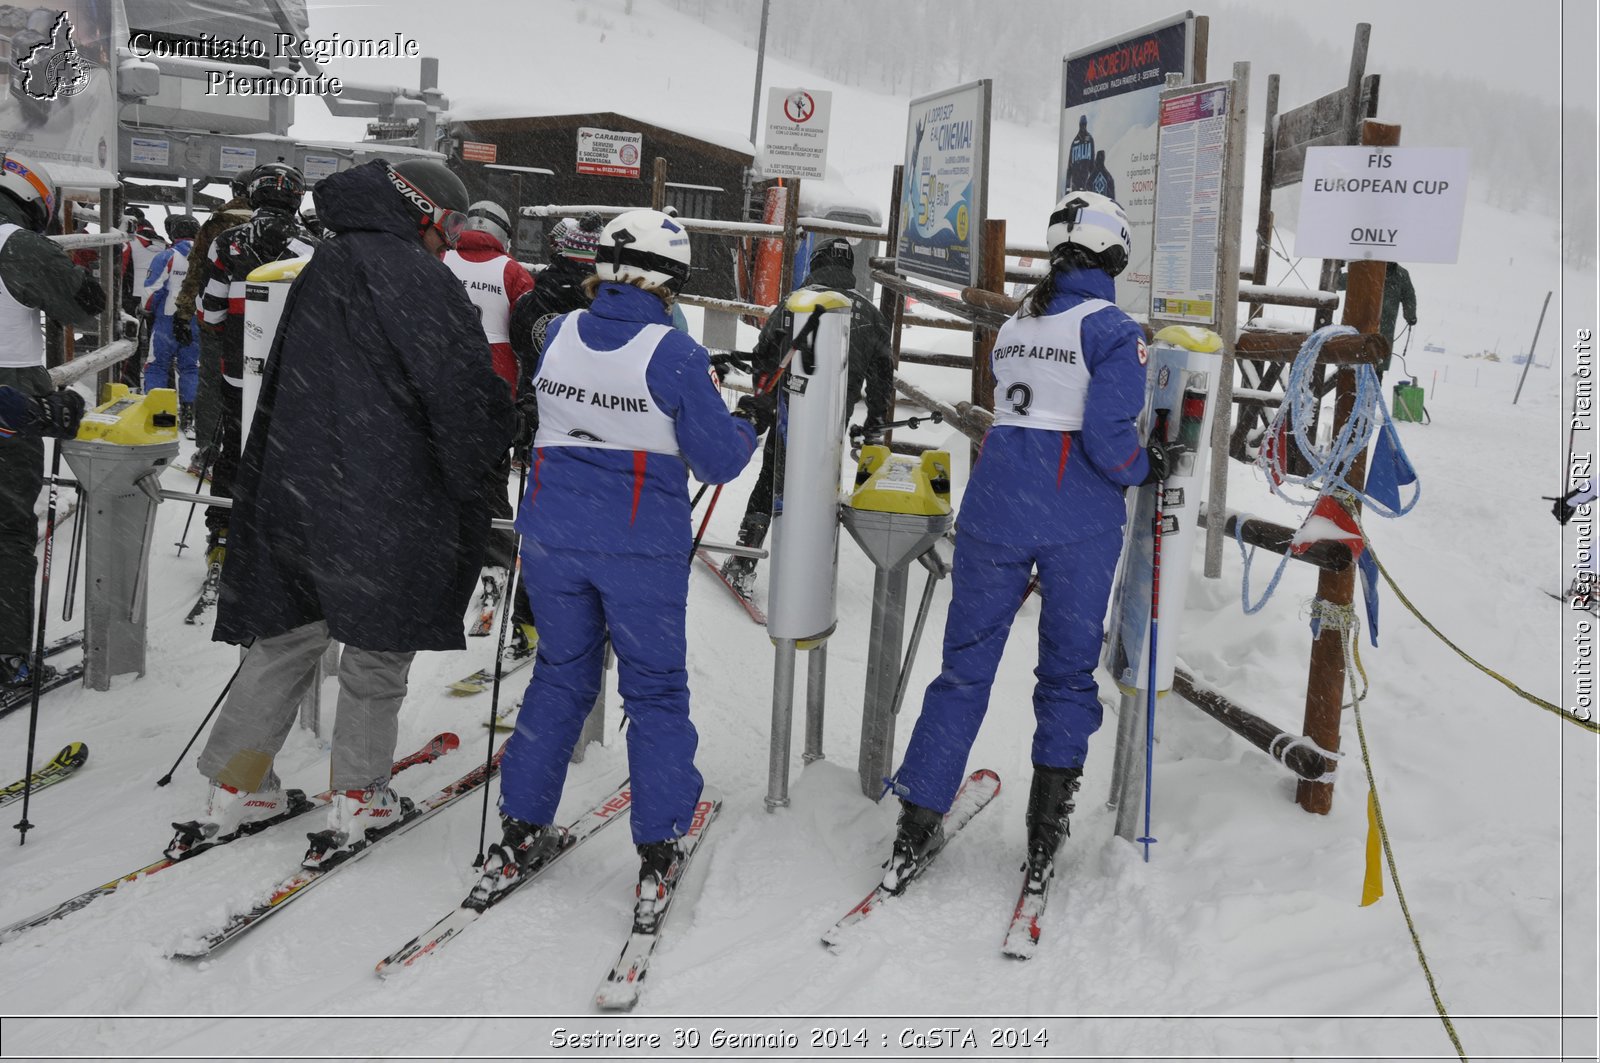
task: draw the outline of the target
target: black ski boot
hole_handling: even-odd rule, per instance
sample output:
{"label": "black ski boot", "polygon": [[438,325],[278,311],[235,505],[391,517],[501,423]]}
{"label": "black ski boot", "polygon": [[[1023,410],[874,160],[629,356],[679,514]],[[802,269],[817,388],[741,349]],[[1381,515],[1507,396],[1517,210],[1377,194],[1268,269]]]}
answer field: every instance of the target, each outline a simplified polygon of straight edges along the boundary
{"label": "black ski boot", "polygon": [[680,867],[681,849],[677,838],[637,845],[637,849],[641,862],[633,929],[634,933],[653,933],[660,916],[668,905],[671,892],[676,886]]}
{"label": "black ski boot", "polygon": [[1080,787],[1082,768],[1056,768],[1035,764],[1026,816],[1028,835],[1028,854],[1023,870],[1027,873],[1026,889],[1032,892],[1041,892],[1052,875],[1054,858],[1063,839],[1069,835],[1069,816],[1074,810],[1073,795]]}
{"label": "black ski boot", "polygon": [[[753,592],[757,559],[730,555],[721,570],[723,576],[740,596],[749,599]],[[763,512],[748,513],[742,520],[736,541],[739,545],[759,548],[764,542],[771,520],[770,515]]]}
{"label": "black ski boot", "polygon": [[469,894],[466,905],[481,911],[491,906],[520,882],[521,876],[540,867],[558,853],[565,844],[566,833],[558,827],[532,824],[502,814],[503,835],[501,841],[489,847],[479,882]]}
{"label": "black ski boot", "polygon": [[754,590],[757,559],[734,555],[727,559],[720,570],[722,576],[737,594],[746,599],[750,599]]}
{"label": "black ski boot", "polygon": [[887,864],[882,884],[889,893],[900,894],[944,845],[943,813],[903,800],[891,856]]}

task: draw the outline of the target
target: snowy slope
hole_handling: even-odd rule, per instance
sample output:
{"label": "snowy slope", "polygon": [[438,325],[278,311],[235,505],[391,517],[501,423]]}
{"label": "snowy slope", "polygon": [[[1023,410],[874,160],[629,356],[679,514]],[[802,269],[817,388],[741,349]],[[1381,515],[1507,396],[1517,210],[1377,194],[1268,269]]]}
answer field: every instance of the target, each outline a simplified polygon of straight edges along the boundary
{"label": "snowy slope", "polygon": [[[414,973],[380,983],[370,965],[457,903],[471,883],[481,804],[468,799],[344,873],[213,961],[196,967],[165,958],[166,949],[290,871],[303,847],[300,823],[180,866],[0,948],[1,1012],[38,1017],[5,1022],[7,1054],[473,1056],[546,1051],[554,1027],[669,1031],[692,1015],[742,1031],[809,1030],[815,1016],[971,1016],[958,1024],[988,1030],[987,1016],[1029,1016],[1052,1035],[1047,1054],[1083,1059],[1451,1056],[1393,895],[1361,909],[1366,784],[1353,751],[1329,817],[1302,814],[1286,772],[1174,697],[1161,701],[1151,863],[1115,837],[1105,804],[1115,713],[1096,736],[1039,956],[1024,965],[998,955],[1023,847],[1037,604],[1022,607],[970,765],[998,770],[1005,788],[907,899],[874,917],[843,955],[828,955],[816,938],[876,881],[895,813],[860,797],[855,772],[872,568],[848,539],[841,549],[840,620],[828,667],[827,761],[802,766],[796,721],[791,808],[766,813],[771,644],[703,571],[690,578],[689,658],[702,770],[728,797],[706,851],[698,899],[676,915],[636,1020],[588,1016],[589,996],[626,934],[636,862],[623,829],[609,831]],[[1385,590],[1379,649],[1361,646],[1372,689],[1364,713],[1385,813],[1418,932],[1470,1055],[1528,1058],[1557,1052],[1555,1013],[1593,1010],[1594,740],[1530,706],[1454,656]],[[1415,268],[1423,322],[1406,360],[1429,391],[1432,425],[1399,427],[1423,481],[1424,502],[1401,522],[1369,521],[1371,540],[1409,598],[1465,650],[1539,697],[1561,700],[1561,608],[1542,593],[1566,582],[1548,509],[1565,439],[1557,370],[1533,369],[1519,405],[1510,402],[1520,367],[1458,357],[1500,344],[1502,358],[1527,344],[1543,293],[1561,280],[1549,227],[1472,203],[1459,266]],[[225,682],[237,653],[181,622],[202,577],[197,549],[174,558],[185,511],[163,505],[152,550],[150,674],[119,679],[109,694],[74,689],[50,695],[40,721],[40,750],[83,739],[93,752],[81,776],[38,797],[27,844],[0,859],[0,926],[156,857],[172,820],[191,816],[205,792],[190,758],[165,790],[154,786]],[[528,39],[507,33],[459,39],[417,23],[453,95],[520,94],[546,112],[580,104],[619,67],[596,58],[601,45],[638,58],[625,84],[734,133],[747,129],[750,52],[649,1],[542,4],[538,65],[511,64]],[[1289,729],[1299,728],[1315,573],[1297,565],[1260,615],[1242,615],[1238,548],[1228,546],[1221,581],[1192,574],[1179,655],[1195,676]],[[443,685],[488,660],[485,642],[460,654],[419,654],[402,723],[402,752],[448,727],[464,738],[459,753],[401,776],[401,791],[420,796],[481,760],[488,697],[452,699]],[[833,162],[859,191],[885,196],[907,102],[834,85],[768,58],[767,82],[834,89]],[[1048,205],[1057,131],[996,123],[993,209],[1025,240]],[[606,740],[570,771],[566,819],[627,772],[613,677]],[[949,590],[939,587],[897,737],[902,747],[936,662]],[[312,734],[296,730],[278,763],[289,786],[325,786],[326,752]],[[1250,469],[1230,469],[1230,506],[1292,522]],[[710,537],[732,539],[754,466],[718,502]],[[0,720],[6,780],[20,772],[26,713]],[[916,366],[911,376],[950,400],[967,394],[960,374]],[[364,10],[332,8],[318,31],[359,29]],[[829,1024],[891,1036],[909,1023],[861,1018]],[[1257,595],[1277,558],[1263,553],[1250,574]],[[395,29],[426,7],[395,3]],[[1556,354],[1554,321],[1547,321],[1542,359]],[[1422,338],[1442,341],[1451,354],[1423,354]],[[1569,1050],[1593,1030],[1569,1028]],[[1357,748],[1348,712],[1344,748]]]}

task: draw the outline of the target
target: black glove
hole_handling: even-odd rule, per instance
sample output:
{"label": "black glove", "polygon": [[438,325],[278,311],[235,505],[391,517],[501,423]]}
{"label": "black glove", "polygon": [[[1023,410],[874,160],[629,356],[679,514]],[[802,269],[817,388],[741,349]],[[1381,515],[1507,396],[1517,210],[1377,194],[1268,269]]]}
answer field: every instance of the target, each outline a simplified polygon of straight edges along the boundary
{"label": "black glove", "polygon": [[85,410],[85,400],[74,390],[63,388],[51,394],[33,399],[33,420],[41,434],[66,439],[75,438]]}
{"label": "black glove", "polygon": [[531,445],[539,423],[539,415],[536,395],[530,390],[519,395],[515,405],[515,413],[517,428],[512,445],[519,454],[526,451]]}
{"label": "black glove", "polygon": [[1141,486],[1165,481],[1175,469],[1178,458],[1188,449],[1182,443],[1165,441],[1152,437],[1147,446],[1147,455],[1149,468],[1145,478],[1141,482]]}
{"label": "black glove", "polygon": [[139,299],[135,296],[130,295],[123,298],[121,306],[124,313],[130,317],[137,317],[141,306]]}
{"label": "black glove", "polygon": [[719,376],[724,374],[727,370],[732,369],[748,373],[752,371],[749,355],[744,352],[734,351],[730,351],[710,356],[709,361],[712,368]]}
{"label": "black glove", "polygon": [[1578,494],[1581,488],[1575,488],[1566,495],[1554,500],[1552,511],[1559,524],[1564,525],[1568,523],[1577,510],[1570,500]]}
{"label": "black glove", "polygon": [[188,347],[193,341],[194,337],[192,329],[192,318],[174,316],[172,320],[172,334],[179,347]]}
{"label": "black glove", "polygon": [[888,430],[883,427],[885,421],[869,414],[863,422],[861,437],[863,442],[872,442],[880,438]]}
{"label": "black glove", "polygon": [[776,396],[770,394],[765,396],[745,395],[740,398],[732,412],[733,416],[746,420],[754,429],[758,437],[770,429],[776,421]]}
{"label": "black glove", "polygon": [[106,302],[105,291],[97,278],[87,270],[83,270],[83,282],[74,295],[74,299],[78,306],[91,315],[99,315],[104,309]]}

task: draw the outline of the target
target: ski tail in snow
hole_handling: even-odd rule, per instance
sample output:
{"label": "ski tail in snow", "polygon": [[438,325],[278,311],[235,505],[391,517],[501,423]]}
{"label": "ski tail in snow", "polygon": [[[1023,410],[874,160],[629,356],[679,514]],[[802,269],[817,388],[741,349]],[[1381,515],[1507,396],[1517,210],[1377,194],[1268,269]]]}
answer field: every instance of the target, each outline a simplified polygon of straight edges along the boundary
{"label": "ski tail in snow", "polygon": [[185,618],[185,624],[196,625],[204,623],[216,605],[219,597],[222,566],[220,560],[209,563],[199,596]]}
{"label": "ski tail in snow", "polygon": [[87,761],[89,752],[87,745],[80,742],[72,742],[62,749],[57,755],[31,775],[31,787],[27,778],[19,780],[0,790],[0,807],[21,799],[26,788],[36,793],[68,778]]}
{"label": "ski tail in snow", "polygon": [[[462,697],[484,693],[492,688],[495,676],[494,666],[490,665],[451,683],[449,689],[452,695]],[[525,652],[519,652],[513,647],[508,646],[502,658],[501,677],[503,683],[506,677],[534,664],[536,659],[536,649],[530,648]],[[518,699],[509,699],[508,706],[520,704]]]}
{"label": "ski tail in snow", "polygon": [[398,971],[409,968],[435,952],[460,934],[492,907],[496,906],[518,889],[537,878],[606,826],[623,818],[631,806],[631,785],[625,781],[564,829],[561,847],[545,860],[520,872],[511,886],[489,894],[486,903],[474,903],[479,891],[475,888],[460,905],[438,921],[427,931],[417,936],[377,963],[375,970],[381,976],[387,977]]}
{"label": "ski tail in snow", "polygon": [[707,830],[720,811],[722,800],[720,793],[711,786],[704,786],[689,831],[680,839],[678,857],[653,896],[640,895],[636,903],[633,928],[616,962],[600,983],[595,998],[596,1007],[606,1011],[631,1011],[639,1001],[652,955],[660,941],[664,925],[687,875],[691,860],[699,850]]}
{"label": "ski tail in snow", "polygon": [[1030,959],[1038,947],[1041,935],[1040,920],[1045,910],[1053,877],[1053,861],[1047,861],[1040,866],[1023,865],[1024,879],[1002,947],[1002,954],[1017,959]]}
{"label": "ski tail in snow", "polygon": [[[1000,777],[990,769],[980,769],[970,774],[959,789],[943,822],[945,847],[1000,791]],[[822,936],[822,943],[831,949],[838,949],[847,938],[849,930],[863,921],[887,901],[898,896],[911,883],[899,883],[897,891],[892,891],[881,883]],[[936,852],[927,859],[921,870],[923,874],[936,857]]]}
{"label": "ski tail in snow", "polygon": [[468,632],[470,637],[486,637],[492,634],[494,619],[503,597],[508,575],[505,570],[496,568],[482,575],[478,614]]}

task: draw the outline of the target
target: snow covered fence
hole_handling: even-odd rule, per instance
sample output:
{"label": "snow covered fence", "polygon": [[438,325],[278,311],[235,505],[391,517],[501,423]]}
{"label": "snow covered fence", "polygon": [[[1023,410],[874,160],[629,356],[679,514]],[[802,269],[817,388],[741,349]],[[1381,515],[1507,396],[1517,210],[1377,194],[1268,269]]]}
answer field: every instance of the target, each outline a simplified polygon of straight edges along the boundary
{"label": "snow covered fence", "polygon": [[52,382],[57,388],[72,383],[91,373],[106,369],[135,354],[135,342],[131,340],[118,340],[49,370]]}
{"label": "snow covered fence", "polygon": [[121,231],[114,231],[105,233],[82,233],[53,235],[47,238],[67,250],[116,246],[126,243],[130,238],[129,234]]}

